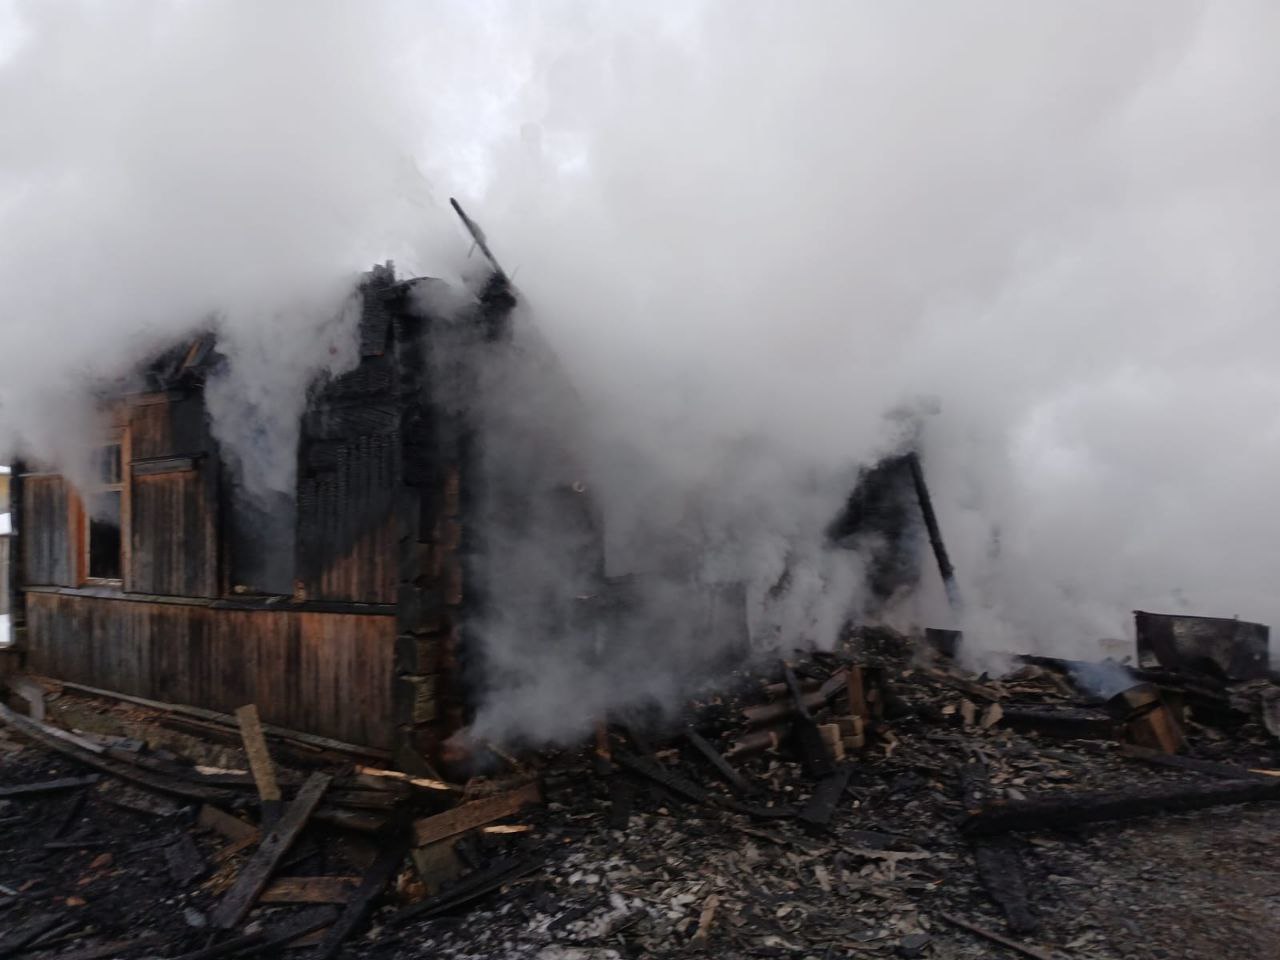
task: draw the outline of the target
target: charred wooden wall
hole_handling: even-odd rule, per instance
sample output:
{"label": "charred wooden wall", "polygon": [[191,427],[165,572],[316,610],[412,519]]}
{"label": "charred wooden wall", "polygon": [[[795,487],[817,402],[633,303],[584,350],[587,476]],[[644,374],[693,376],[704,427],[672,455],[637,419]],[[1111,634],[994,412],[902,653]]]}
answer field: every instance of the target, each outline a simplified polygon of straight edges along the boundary
{"label": "charred wooden wall", "polygon": [[323,735],[353,743],[390,749],[393,737],[391,656],[395,639],[395,618],[391,615],[227,608],[208,603],[182,603],[30,590],[26,597],[29,634],[28,667],[35,673],[157,700],[186,703],[228,712],[246,703],[256,703],[265,720],[276,725]]}
{"label": "charred wooden wall", "polygon": [[71,586],[72,562],[69,526],[68,483],[59,475],[33,474],[23,477],[20,487],[20,542],[23,553],[23,574],[26,583]]}
{"label": "charred wooden wall", "polygon": [[305,597],[316,600],[394,603],[396,595],[397,545],[394,511],[400,482],[401,438],[395,404],[397,375],[392,358],[381,354],[364,358],[356,369],[333,380],[313,397],[304,416],[298,488],[297,573]]}
{"label": "charred wooden wall", "polygon": [[457,394],[444,397],[435,381],[441,373],[452,391],[468,389],[467,352],[478,349],[513,302],[505,293],[476,307],[476,325],[453,323],[448,343],[415,299],[428,281],[396,282],[388,270],[374,273],[366,288],[358,367],[313,389],[302,421],[297,497],[285,522],[296,535],[284,559],[294,572],[293,597],[275,597],[268,609],[252,609],[235,561],[245,544],[236,527],[256,526],[254,516],[239,513],[234,485],[220,462],[198,385],[189,379],[129,404],[125,575],[119,587],[81,589],[73,556],[78,534],[68,527],[72,493],[61,478],[28,475],[23,484],[23,556],[30,669],[42,674],[163,701],[180,702],[226,711],[254,701],[270,723],[391,750],[402,768],[425,770],[424,759],[436,761],[447,738],[464,723],[467,700],[460,664],[468,601],[467,572],[471,434]]}
{"label": "charred wooden wall", "polygon": [[216,597],[219,593],[217,514],[218,461],[200,394],[178,395],[158,394],[142,398],[130,406],[128,420],[128,542],[122,587],[128,592],[187,597]]}

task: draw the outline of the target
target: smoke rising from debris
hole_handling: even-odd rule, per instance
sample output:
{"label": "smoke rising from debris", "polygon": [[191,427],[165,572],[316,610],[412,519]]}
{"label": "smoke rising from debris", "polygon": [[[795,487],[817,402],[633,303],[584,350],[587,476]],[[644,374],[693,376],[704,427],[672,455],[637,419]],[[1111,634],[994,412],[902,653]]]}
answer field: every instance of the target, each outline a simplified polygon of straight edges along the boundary
{"label": "smoke rising from debris", "polygon": [[[1270,579],[1280,514],[1271,509],[1271,478],[1280,468],[1280,338],[1271,329],[1280,299],[1267,255],[1280,238],[1280,188],[1275,185],[1280,65],[1269,49],[1280,13],[1271,3],[814,3],[798,4],[206,4],[19,7],[24,33],[0,67],[0,427],[32,452],[66,453],[83,383],[120,373],[141,348],[215,313],[236,350],[285,362],[300,382],[336,359],[307,332],[340,314],[348,277],[391,256],[402,270],[450,275],[458,241],[442,198],[455,192],[484,226],[536,325],[578,387],[586,417],[576,455],[605,516],[609,574],[653,573],[662,595],[683,576],[709,586],[745,577],[757,638],[823,643],[866,600],[859,556],[824,548],[820,537],[864,466],[901,447],[892,409],[932,396],[939,413],[922,418],[919,446],[962,593],[965,636],[986,647],[1093,656],[1096,637],[1125,635],[1134,607],[1280,621]],[[479,720],[485,733],[567,734],[564,705],[633,701],[641,684],[509,628],[488,637],[511,686]],[[247,372],[219,429],[256,464],[279,441],[253,412],[286,410],[290,387]],[[928,557],[921,590],[891,613],[903,624],[951,618]],[[634,641],[678,674],[690,642],[637,631]],[[510,570],[553,569],[545,549]]]}

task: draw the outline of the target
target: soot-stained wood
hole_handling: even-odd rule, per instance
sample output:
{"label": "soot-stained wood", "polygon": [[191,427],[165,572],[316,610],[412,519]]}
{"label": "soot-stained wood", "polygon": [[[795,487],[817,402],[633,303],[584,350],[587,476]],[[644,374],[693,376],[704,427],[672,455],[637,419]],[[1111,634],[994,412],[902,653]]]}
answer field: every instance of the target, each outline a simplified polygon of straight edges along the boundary
{"label": "soot-stained wood", "polygon": [[158,700],[191,704],[229,713],[245,703],[257,703],[265,722],[379,748],[389,747],[392,736],[392,663],[395,638],[395,617],[364,614],[309,613],[280,610],[231,610],[192,605],[31,592],[27,601],[30,626],[29,663],[32,672]]}
{"label": "soot-stained wood", "polygon": [[69,485],[60,475],[29,475],[23,478],[22,491],[22,542],[26,584],[71,585],[72,572],[69,533],[68,499]]}

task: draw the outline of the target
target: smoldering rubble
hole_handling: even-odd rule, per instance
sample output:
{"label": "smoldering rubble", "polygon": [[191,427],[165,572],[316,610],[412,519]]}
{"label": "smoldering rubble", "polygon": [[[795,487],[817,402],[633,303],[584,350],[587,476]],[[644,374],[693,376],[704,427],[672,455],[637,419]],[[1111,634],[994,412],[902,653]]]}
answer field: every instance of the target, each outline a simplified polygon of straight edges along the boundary
{"label": "smoldering rubble", "polygon": [[6,957],[209,957],[296,954],[301,956],[607,958],[700,954],[776,957],[1162,957],[1269,956],[1277,929],[1267,840],[1280,823],[1280,684],[1266,667],[1267,630],[1256,625],[1139,613],[1139,647],[1127,661],[1081,662],[1012,654],[1003,674],[972,674],[953,660],[958,638],[944,630],[912,637],[881,627],[854,628],[831,653],[796,653],[769,667],[739,672],[668,720],[600,720],[594,736],[578,746],[515,754],[479,739],[471,744],[469,780],[397,773],[374,752],[262,725],[252,704],[230,716],[11,675],[3,718],[0,841],[9,868],[0,887]]}

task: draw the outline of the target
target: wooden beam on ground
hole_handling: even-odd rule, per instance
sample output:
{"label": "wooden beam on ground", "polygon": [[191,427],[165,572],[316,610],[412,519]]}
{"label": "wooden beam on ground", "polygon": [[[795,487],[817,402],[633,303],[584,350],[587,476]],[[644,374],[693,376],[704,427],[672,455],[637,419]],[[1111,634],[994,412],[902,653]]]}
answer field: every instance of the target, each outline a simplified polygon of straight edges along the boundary
{"label": "wooden beam on ground", "polygon": [[389,918],[390,925],[398,925],[414,919],[424,919],[453,910],[504,885],[539,869],[543,861],[537,858],[522,859],[516,858],[502,858],[464,877],[452,889],[404,908]]}
{"label": "wooden beam on ground", "polygon": [[1256,780],[1264,782],[1272,779],[1270,775],[1242,767],[1178,755],[1168,754],[1162,751],[1130,744],[1121,744],[1120,751],[1122,756],[1164,767],[1200,773],[1210,776],[1231,780]]}
{"label": "wooden beam on ground", "polygon": [[102,747],[89,743],[48,724],[39,723],[21,715],[0,704],[0,718],[17,731],[34,742],[72,758],[81,763],[161,793],[214,803],[231,803],[239,796],[234,791],[204,786],[160,774],[128,762],[104,756]]}
{"label": "wooden beam on ground", "polygon": [[33,783],[0,788],[0,798],[6,798],[67,790],[91,785],[97,782],[101,777],[96,774],[83,776],[60,778]]}
{"label": "wooden beam on ground", "polygon": [[[73,682],[58,680],[60,686],[73,690],[132,703],[166,713],[185,715],[233,729],[236,725],[234,718],[226,714],[193,706],[161,702]],[[393,758],[390,750],[354,744],[300,731],[264,724],[263,729],[267,736],[322,750],[331,750],[342,754],[373,758],[389,761]]]}
{"label": "wooden beam on ground", "polygon": [[691,802],[700,804],[708,802],[709,796],[704,788],[675,772],[668,769],[658,762],[649,758],[641,757],[619,751],[615,756],[616,762],[623,767],[652,781],[681,797]]}
{"label": "wooden beam on ground", "polygon": [[835,812],[838,803],[845,791],[852,773],[852,764],[843,764],[821,781],[815,789],[811,798],[796,818],[811,827],[823,830],[828,826]]}
{"label": "wooden beam on ground", "polygon": [[264,838],[260,846],[241,872],[235,883],[212,913],[210,919],[213,926],[225,930],[236,926],[243,918],[267,884],[284,855],[303,830],[331,781],[331,777],[321,773],[312,773],[275,826]]}
{"label": "wooden beam on ground", "polygon": [[263,903],[322,903],[345,904],[360,882],[360,877],[340,876],[313,876],[309,877],[282,877],[272,881],[258,899]]}
{"label": "wooden beam on ground", "polygon": [[273,955],[282,955],[283,947],[298,938],[332,924],[337,914],[333,907],[322,907],[298,917],[294,917],[277,925],[225,940],[202,949],[182,955],[173,960],[211,960],[232,955],[245,956],[277,950],[282,951]]}
{"label": "wooden beam on ground", "polygon": [[686,737],[690,743],[712,766],[729,786],[742,795],[750,795],[758,792],[757,788],[748,782],[723,756],[714,746],[690,727],[686,732]]}
{"label": "wooden beam on ground", "polygon": [[1237,803],[1280,800],[1280,780],[1269,778],[1265,782],[1260,780],[1226,781],[1212,783],[1111,792],[1064,792],[1018,801],[998,801],[971,812],[960,827],[970,835],[989,835],[1007,832],[1058,828],[1099,821],[1126,819],[1181,812]]}
{"label": "wooden beam on ground", "polygon": [[422,846],[487,824],[493,821],[513,814],[526,805],[539,802],[541,797],[537,782],[530,782],[519,789],[463,804],[442,813],[417,820],[413,823],[415,846]]}
{"label": "wooden beam on ground", "polygon": [[359,885],[350,896],[341,914],[333,924],[313,955],[313,960],[329,960],[337,954],[342,944],[367,917],[376,900],[395,877],[404,861],[407,847],[403,841],[396,841],[382,851],[363,877]]}

